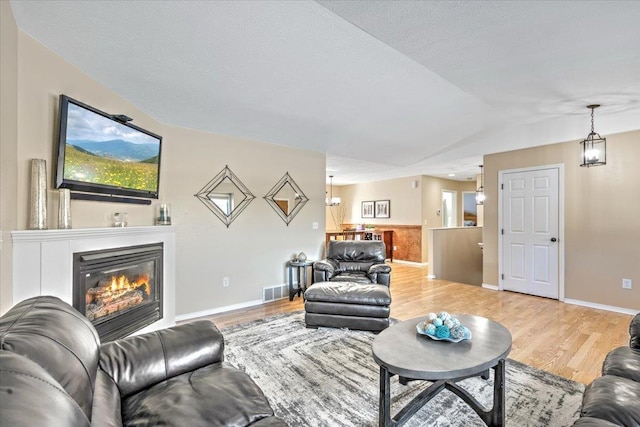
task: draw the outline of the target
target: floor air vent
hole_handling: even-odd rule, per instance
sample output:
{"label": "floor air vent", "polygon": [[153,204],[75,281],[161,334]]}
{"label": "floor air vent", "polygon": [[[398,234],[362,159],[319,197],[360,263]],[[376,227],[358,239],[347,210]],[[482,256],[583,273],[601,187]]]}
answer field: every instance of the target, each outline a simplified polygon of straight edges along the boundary
{"label": "floor air vent", "polygon": [[279,286],[270,287],[266,288],[263,288],[263,302],[266,302],[280,299],[288,297],[288,285],[281,285]]}

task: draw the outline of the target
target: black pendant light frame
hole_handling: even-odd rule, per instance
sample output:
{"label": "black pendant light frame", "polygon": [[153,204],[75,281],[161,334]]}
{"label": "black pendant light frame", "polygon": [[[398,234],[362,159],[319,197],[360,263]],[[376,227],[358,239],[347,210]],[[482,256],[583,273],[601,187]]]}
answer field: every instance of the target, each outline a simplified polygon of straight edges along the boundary
{"label": "black pendant light frame", "polygon": [[591,110],[591,131],[588,136],[584,140],[580,142],[581,156],[581,167],[588,167],[606,165],[606,138],[604,138],[594,131],[594,109],[600,107],[599,103],[586,106]]}

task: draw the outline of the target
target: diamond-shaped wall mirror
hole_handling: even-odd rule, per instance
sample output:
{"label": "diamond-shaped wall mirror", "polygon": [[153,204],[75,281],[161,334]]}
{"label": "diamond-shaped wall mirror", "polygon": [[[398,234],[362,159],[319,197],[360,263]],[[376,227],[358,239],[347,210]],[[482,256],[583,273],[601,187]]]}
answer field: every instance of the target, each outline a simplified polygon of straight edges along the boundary
{"label": "diamond-shaped wall mirror", "polygon": [[249,204],[255,197],[248,189],[226,165],[225,168],[200,190],[195,196],[228,227]]}
{"label": "diamond-shaped wall mirror", "polygon": [[287,172],[264,197],[267,202],[283,220],[288,225],[302,208],[309,200]]}

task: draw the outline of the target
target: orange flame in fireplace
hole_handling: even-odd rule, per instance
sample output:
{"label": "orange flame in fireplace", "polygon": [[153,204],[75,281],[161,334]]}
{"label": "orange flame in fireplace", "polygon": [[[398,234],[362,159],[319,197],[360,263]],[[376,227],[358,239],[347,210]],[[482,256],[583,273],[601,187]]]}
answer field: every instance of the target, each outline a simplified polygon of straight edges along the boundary
{"label": "orange flame in fireplace", "polygon": [[143,303],[145,297],[144,292],[147,296],[151,295],[150,274],[141,274],[134,280],[130,280],[126,275],[114,276],[101,282],[99,286],[88,289],[86,295],[86,301],[87,307],[86,316],[92,321],[135,306]]}
{"label": "orange flame in fireplace", "polygon": [[148,296],[151,292],[150,287],[150,278],[149,274],[142,274],[135,281],[130,281],[125,275],[117,276],[111,276],[111,282],[110,289],[113,294],[124,292],[136,289],[143,285],[145,286],[145,291]]}

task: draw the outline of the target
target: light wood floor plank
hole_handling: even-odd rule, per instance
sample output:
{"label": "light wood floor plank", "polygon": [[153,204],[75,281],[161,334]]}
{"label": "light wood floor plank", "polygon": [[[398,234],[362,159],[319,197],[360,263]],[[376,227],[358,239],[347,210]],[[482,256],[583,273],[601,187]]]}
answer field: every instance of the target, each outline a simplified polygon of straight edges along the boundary
{"label": "light wood floor plank", "polygon": [[[566,304],[549,299],[509,292],[499,292],[475,286],[439,280],[427,280],[427,268],[396,263],[392,263],[391,291],[392,295],[391,316],[400,320],[422,316],[431,311],[447,311],[451,313],[468,313],[490,318],[501,323],[509,329],[513,337],[513,346],[509,357],[519,361],[576,381],[587,384],[601,375],[602,360],[610,350],[618,346],[628,345],[628,327],[632,316],[601,310]],[[219,314],[208,317],[222,328],[277,314],[303,310],[302,298],[296,298],[291,302],[285,299],[249,308]]]}

